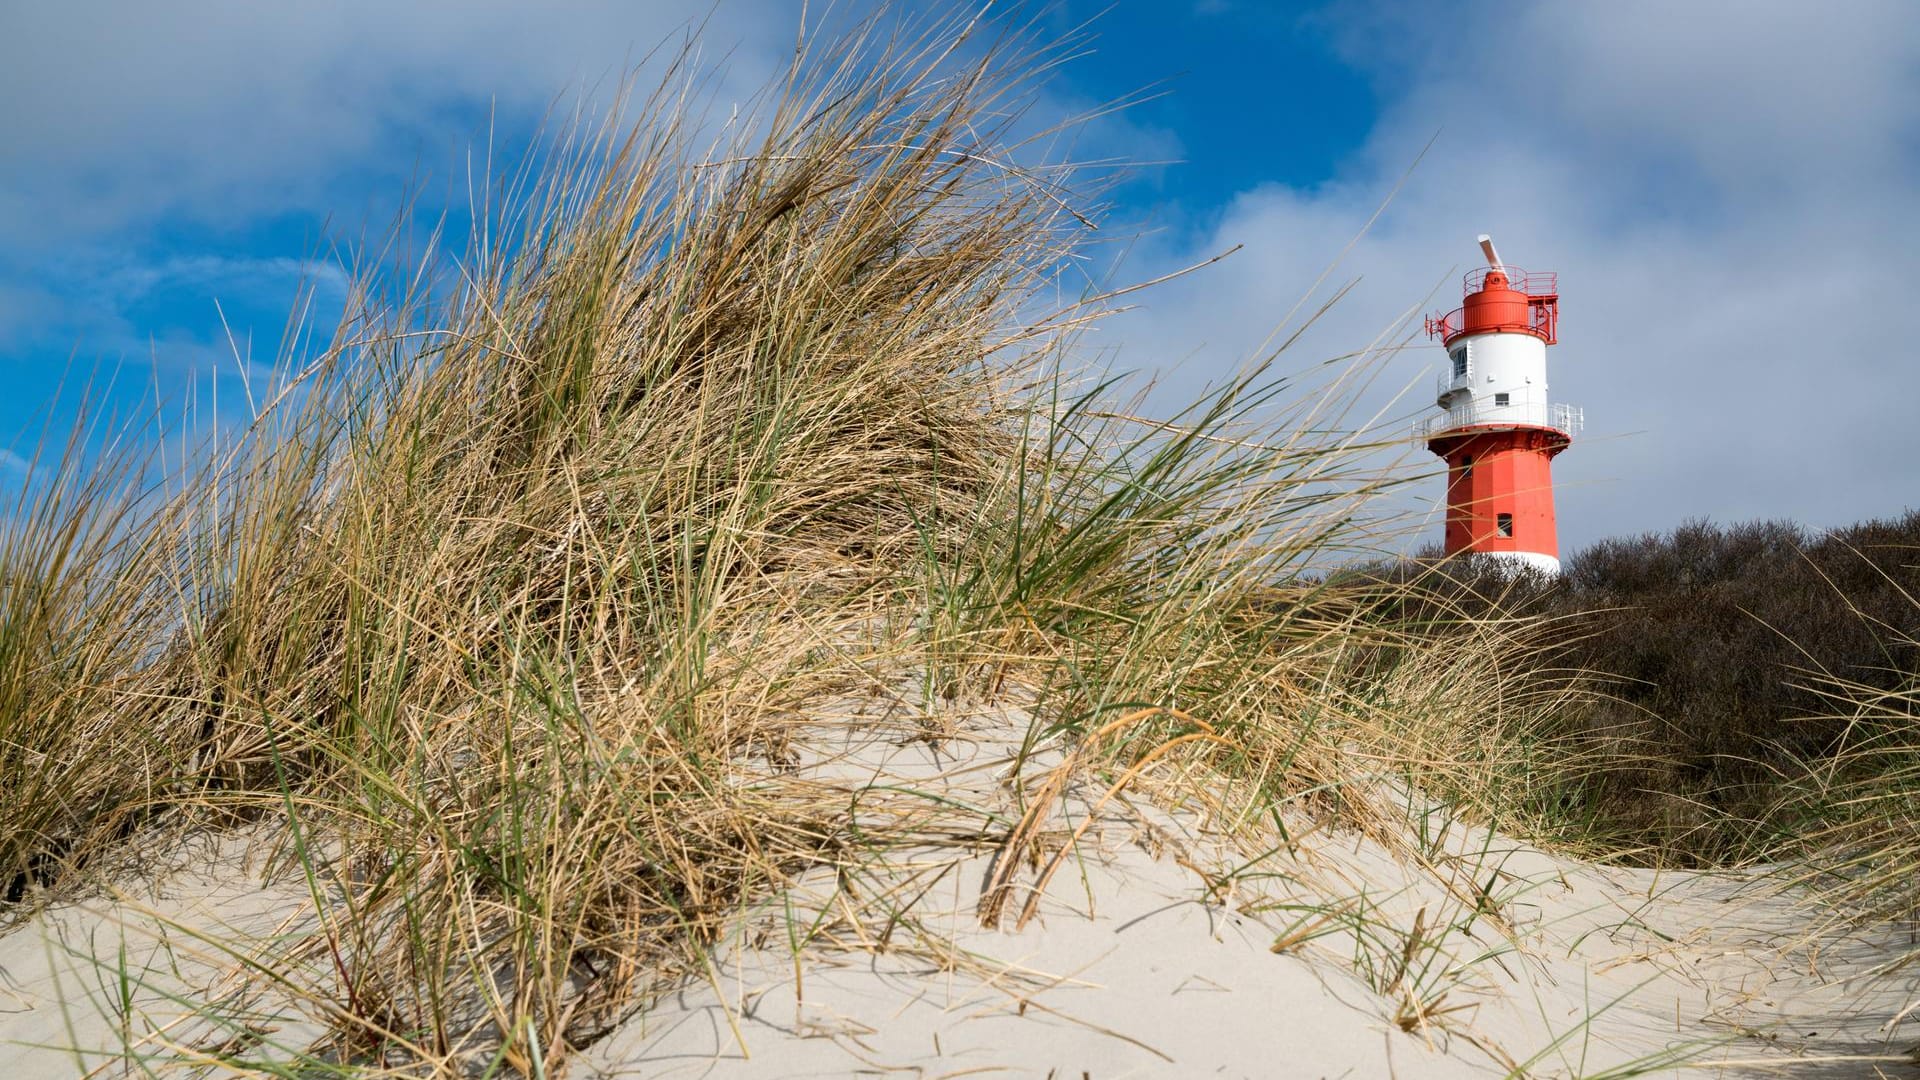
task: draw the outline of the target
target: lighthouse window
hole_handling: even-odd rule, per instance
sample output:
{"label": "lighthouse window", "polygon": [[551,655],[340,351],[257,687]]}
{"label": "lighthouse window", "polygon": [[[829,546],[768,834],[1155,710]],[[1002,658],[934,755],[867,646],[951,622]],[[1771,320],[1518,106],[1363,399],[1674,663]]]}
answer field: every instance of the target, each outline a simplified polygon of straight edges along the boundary
{"label": "lighthouse window", "polygon": [[1514,534],[1513,527],[1513,515],[1509,513],[1499,513],[1496,517],[1498,536],[1511,538]]}
{"label": "lighthouse window", "polygon": [[1462,478],[1471,477],[1473,469],[1473,457],[1469,455],[1461,458],[1461,474]]}
{"label": "lighthouse window", "polygon": [[1451,352],[1452,373],[1455,378],[1464,377],[1467,373],[1467,350],[1464,346]]}
{"label": "lighthouse window", "polygon": [[1497,406],[1508,406],[1510,403],[1510,394],[1506,392],[1496,392],[1494,404]]}

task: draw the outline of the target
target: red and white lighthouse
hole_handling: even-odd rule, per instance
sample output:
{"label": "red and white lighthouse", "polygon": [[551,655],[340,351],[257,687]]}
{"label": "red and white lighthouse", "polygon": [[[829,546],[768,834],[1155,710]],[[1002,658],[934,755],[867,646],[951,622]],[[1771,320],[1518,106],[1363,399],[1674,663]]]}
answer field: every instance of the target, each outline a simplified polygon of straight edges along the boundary
{"label": "red and white lighthouse", "polygon": [[1421,422],[1418,433],[1448,465],[1447,507],[1444,548],[1447,554],[1473,553],[1557,573],[1560,567],[1551,481],[1551,460],[1568,446],[1583,424],[1582,410],[1549,401],[1545,349],[1557,341],[1557,275],[1527,272],[1501,262],[1489,236],[1481,235],[1478,240],[1489,264],[1466,275],[1462,308],[1427,319],[1427,332],[1446,348],[1449,362],[1437,385],[1437,404],[1445,413]]}

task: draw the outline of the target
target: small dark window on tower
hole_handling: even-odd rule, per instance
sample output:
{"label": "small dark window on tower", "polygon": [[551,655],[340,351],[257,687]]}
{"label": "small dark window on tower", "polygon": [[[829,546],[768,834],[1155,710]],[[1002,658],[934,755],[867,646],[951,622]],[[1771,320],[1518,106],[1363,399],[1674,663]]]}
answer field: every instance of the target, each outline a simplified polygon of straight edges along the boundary
{"label": "small dark window on tower", "polygon": [[1513,523],[1513,515],[1509,513],[1500,513],[1496,516],[1498,536],[1511,538],[1514,534]]}
{"label": "small dark window on tower", "polygon": [[1496,406],[1508,406],[1510,403],[1510,394],[1506,392],[1497,392],[1494,396],[1495,400],[1494,402]]}
{"label": "small dark window on tower", "polygon": [[1461,460],[1461,474],[1462,478],[1471,477],[1473,468],[1473,456],[1464,456]]}
{"label": "small dark window on tower", "polygon": [[1467,375],[1467,350],[1464,346],[1451,352],[1452,370],[1453,377],[1458,378]]}

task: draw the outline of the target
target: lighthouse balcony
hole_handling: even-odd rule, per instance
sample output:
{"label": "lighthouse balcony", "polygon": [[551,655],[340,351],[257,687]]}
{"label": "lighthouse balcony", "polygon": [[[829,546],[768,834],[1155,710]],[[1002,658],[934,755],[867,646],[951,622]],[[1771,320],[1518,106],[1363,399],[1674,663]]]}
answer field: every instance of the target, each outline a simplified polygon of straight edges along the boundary
{"label": "lighthouse balcony", "polygon": [[1473,371],[1470,361],[1461,361],[1458,371],[1452,370],[1443,371],[1436,377],[1435,388],[1436,401],[1445,407],[1448,400],[1457,393],[1471,390],[1473,382]]}
{"label": "lighthouse balcony", "polygon": [[1427,440],[1440,433],[1460,428],[1477,427],[1544,427],[1559,431],[1570,437],[1578,435],[1584,427],[1584,412],[1581,408],[1561,403],[1522,400],[1499,405],[1494,398],[1471,398],[1436,415],[1425,417],[1415,423],[1415,439]]}

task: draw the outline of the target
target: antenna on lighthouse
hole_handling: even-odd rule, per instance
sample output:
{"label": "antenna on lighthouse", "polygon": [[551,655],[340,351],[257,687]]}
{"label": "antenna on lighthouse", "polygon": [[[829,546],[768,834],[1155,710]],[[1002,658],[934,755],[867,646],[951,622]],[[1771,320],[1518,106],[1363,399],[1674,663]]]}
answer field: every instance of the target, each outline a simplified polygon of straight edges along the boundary
{"label": "antenna on lighthouse", "polygon": [[1479,234],[1478,242],[1490,266],[1504,271],[1504,266],[1499,257],[1489,234]]}

